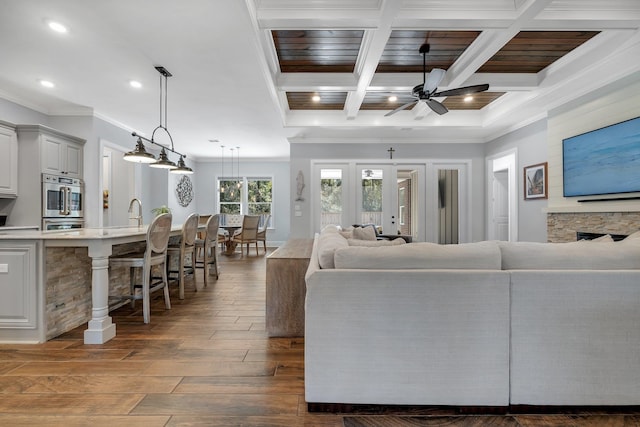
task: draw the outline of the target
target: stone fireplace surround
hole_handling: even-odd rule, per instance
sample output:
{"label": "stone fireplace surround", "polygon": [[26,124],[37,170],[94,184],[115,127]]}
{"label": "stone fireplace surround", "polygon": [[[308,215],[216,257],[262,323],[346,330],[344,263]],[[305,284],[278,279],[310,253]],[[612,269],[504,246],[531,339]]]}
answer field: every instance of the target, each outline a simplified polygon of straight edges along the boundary
{"label": "stone fireplace surround", "polygon": [[640,230],[640,212],[598,212],[560,213],[556,212],[547,214],[547,238],[549,242],[565,242],[576,241],[577,232],[627,235]]}

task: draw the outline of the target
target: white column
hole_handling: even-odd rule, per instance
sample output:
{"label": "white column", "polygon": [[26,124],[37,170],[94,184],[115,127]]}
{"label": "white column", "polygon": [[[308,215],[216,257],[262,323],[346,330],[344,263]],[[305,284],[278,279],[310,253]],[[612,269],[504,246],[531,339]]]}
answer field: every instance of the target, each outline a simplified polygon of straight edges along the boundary
{"label": "white column", "polygon": [[107,342],[115,336],[116,332],[116,326],[109,315],[108,308],[109,276],[108,268],[109,266],[109,257],[112,251],[112,247],[111,243],[100,241],[93,241],[89,243],[88,253],[92,260],[92,318],[88,323],[88,329],[84,331],[84,344],[101,344]]}

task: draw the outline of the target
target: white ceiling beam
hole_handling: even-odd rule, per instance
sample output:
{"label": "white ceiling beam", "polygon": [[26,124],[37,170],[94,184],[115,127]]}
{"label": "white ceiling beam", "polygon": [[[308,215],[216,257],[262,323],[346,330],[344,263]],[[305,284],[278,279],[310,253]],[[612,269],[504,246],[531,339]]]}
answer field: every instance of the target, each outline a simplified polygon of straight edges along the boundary
{"label": "white ceiling beam", "polygon": [[380,13],[379,20],[379,27],[375,30],[367,30],[365,33],[359,55],[356,64],[356,72],[359,76],[356,90],[348,93],[344,109],[347,119],[352,120],[357,115],[367,90],[374,75],[382,54],[392,30],[392,24],[402,5],[402,1],[392,0],[384,0]]}
{"label": "white ceiling beam", "polygon": [[358,81],[356,75],[352,73],[281,73],[278,77],[276,82],[279,90],[286,91],[352,91],[356,90]]}
{"label": "white ceiling beam", "polygon": [[447,71],[446,76],[451,86],[461,86],[487,61],[518,33],[524,25],[536,17],[552,0],[530,0],[522,6],[517,18],[508,28],[500,30],[486,30],[482,32]]}
{"label": "white ceiling beam", "polygon": [[[503,91],[514,90],[519,91],[532,90],[538,87],[539,81],[537,74],[531,73],[476,73],[466,80],[465,84],[470,85],[482,84],[486,83],[490,85],[490,91]],[[373,78],[368,89],[369,91],[388,92],[405,92],[410,93],[412,88],[416,85],[422,83],[422,73],[378,73]],[[457,87],[452,85],[447,81],[445,77],[437,89],[441,90],[445,90]]]}

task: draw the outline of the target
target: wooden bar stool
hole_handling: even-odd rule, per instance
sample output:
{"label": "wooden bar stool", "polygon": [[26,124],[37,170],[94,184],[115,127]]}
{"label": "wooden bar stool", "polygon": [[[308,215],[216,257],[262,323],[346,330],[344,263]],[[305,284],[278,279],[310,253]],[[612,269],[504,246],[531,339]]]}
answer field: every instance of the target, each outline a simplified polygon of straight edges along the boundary
{"label": "wooden bar stool", "polygon": [[[184,300],[184,279],[187,274],[194,274],[195,270],[196,251],[195,242],[197,234],[199,217],[197,213],[189,215],[183,225],[179,244],[172,244],[167,247],[167,271],[170,279],[172,274],[177,274],[177,279],[179,283],[179,298]],[[178,269],[171,269],[171,260],[174,255],[178,257]],[[186,265],[185,260],[187,254],[191,256],[190,265]]]}
{"label": "wooden bar stool", "polygon": [[196,261],[196,268],[203,268],[204,276],[204,286],[208,286],[208,277],[210,273],[210,268],[213,268],[216,280],[218,279],[217,250],[219,223],[219,215],[217,214],[210,217],[207,221],[203,239],[197,239],[195,243],[198,253],[203,255]]}
{"label": "wooden bar stool", "polygon": [[[168,241],[171,229],[172,214],[166,213],[155,217],[147,230],[145,251],[140,253],[131,253],[114,256],[110,258],[110,267],[130,267],[130,295],[114,297],[123,300],[131,300],[133,308],[136,300],[141,298],[143,302],[143,319],[146,324],[150,322],[150,294],[156,290],[164,289],[165,309],[171,309],[166,268]],[[135,283],[135,268],[142,268],[141,284]],[[161,277],[152,277],[152,266],[159,266]],[[136,294],[136,289],[141,289],[141,294]]]}

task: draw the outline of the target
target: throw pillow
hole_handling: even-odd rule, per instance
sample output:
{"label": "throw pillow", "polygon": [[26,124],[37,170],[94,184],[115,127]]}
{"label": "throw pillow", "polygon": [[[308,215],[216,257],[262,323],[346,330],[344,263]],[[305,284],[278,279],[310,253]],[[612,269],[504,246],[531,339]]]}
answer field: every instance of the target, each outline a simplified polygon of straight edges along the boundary
{"label": "throw pillow", "polygon": [[354,227],[351,226],[349,227],[338,232],[344,237],[344,238],[349,239],[353,238],[353,231]]}
{"label": "throw pillow", "polygon": [[358,227],[353,229],[353,239],[364,240],[368,240],[373,241],[377,240],[374,228],[369,226],[365,227]]}

